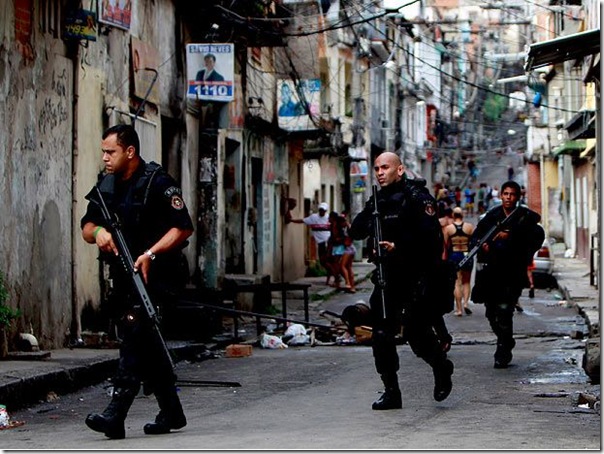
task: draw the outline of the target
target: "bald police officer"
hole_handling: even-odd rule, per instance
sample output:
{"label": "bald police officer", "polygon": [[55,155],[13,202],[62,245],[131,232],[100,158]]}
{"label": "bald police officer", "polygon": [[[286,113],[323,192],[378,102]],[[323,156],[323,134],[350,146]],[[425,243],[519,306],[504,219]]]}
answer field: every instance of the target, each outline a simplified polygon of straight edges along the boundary
{"label": "bald police officer", "polygon": [[[382,232],[383,265],[385,286],[385,314],[382,313],[380,288],[376,285],[370,299],[373,327],[372,346],[376,369],[385,386],[385,391],[372,407],[375,411],[402,408],[402,400],[398,382],[399,359],[396,348],[396,336],[402,324],[404,339],[408,342],[414,353],[428,363],[433,368],[435,400],[442,401],[450,394],[452,387],[453,364],[441,347],[432,326],[438,303],[431,301],[427,294],[427,288],[434,277],[434,270],[441,259],[443,240],[441,228],[436,212],[436,202],[425,187],[425,181],[408,180],[404,174],[405,169],[398,155],[391,152],[384,152],[377,157],[374,164],[376,178],[381,188],[377,194],[377,203]],[[370,237],[373,245],[373,213],[375,201],[371,198],[361,213],[354,218],[349,235],[358,240]],[[375,272],[373,282],[377,282]]]}

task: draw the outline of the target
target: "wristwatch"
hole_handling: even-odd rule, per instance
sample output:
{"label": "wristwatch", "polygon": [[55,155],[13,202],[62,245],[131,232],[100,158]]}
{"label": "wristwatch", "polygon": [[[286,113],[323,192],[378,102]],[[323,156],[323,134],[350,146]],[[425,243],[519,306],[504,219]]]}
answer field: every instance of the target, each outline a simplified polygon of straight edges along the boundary
{"label": "wristwatch", "polygon": [[155,260],[156,256],[152,251],[148,249],[148,250],[145,251],[144,254],[148,255],[152,261]]}

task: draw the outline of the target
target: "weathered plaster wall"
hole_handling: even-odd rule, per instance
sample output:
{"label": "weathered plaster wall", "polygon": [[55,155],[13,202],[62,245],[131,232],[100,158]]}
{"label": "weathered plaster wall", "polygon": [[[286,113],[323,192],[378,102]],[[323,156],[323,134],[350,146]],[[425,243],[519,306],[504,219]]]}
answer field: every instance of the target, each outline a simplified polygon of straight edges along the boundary
{"label": "weathered plaster wall", "polygon": [[87,66],[78,68],[78,91],[79,95],[76,110],[75,128],[76,134],[76,148],[74,152],[74,176],[73,219],[74,283],[75,291],[74,295],[77,315],[74,321],[77,327],[77,335],[81,334],[82,328],[79,315],[86,305],[90,305],[94,308],[98,308],[100,301],[100,291],[98,249],[84,241],[81,235],[80,220],[86,211],[87,203],[85,196],[96,182],[99,172],[103,170],[101,147],[100,147],[103,128],[102,115],[87,115],[88,112],[103,112],[103,94],[104,74],[101,69]]}
{"label": "weathered plaster wall", "polygon": [[37,35],[37,41],[18,46],[13,40],[11,28],[14,24],[14,12],[4,3],[0,23],[0,142],[0,235],[3,244],[0,250],[0,270],[6,274],[10,295],[9,304],[20,309],[23,314],[14,327],[16,332],[32,329],[42,348],[56,348],[63,344],[71,319],[71,300],[72,278],[71,270],[72,128],[73,71],[71,61],[66,58],[62,43],[47,39],[41,34]]}

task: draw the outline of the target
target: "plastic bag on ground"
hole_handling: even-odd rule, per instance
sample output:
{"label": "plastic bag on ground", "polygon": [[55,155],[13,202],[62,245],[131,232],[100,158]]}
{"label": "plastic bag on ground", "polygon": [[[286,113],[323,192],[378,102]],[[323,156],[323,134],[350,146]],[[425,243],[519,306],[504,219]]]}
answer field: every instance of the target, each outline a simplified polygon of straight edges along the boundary
{"label": "plastic bag on ground", "polygon": [[260,347],[268,349],[281,349],[288,348],[287,344],[286,344],[277,336],[271,335],[264,333],[262,333],[259,338],[260,342]]}
{"label": "plastic bag on ground", "polygon": [[303,325],[299,324],[290,324],[287,328],[282,338],[282,340],[291,346],[298,345],[304,345],[310,342],[310,337],[311,336],[307,335],[306,329]]}

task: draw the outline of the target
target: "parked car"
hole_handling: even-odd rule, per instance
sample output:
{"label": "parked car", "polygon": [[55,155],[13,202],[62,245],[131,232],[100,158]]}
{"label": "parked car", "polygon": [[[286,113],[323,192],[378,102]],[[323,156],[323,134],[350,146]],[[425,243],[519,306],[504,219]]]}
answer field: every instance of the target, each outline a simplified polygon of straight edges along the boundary
{"label": "parked car", "polygon": [[554,267],[554,256],[551,249],[551,240],[546,237],[541,248],[535,252],[534,256],[535,268],[533,272],[535,274],[540,273],[552,276]]}

